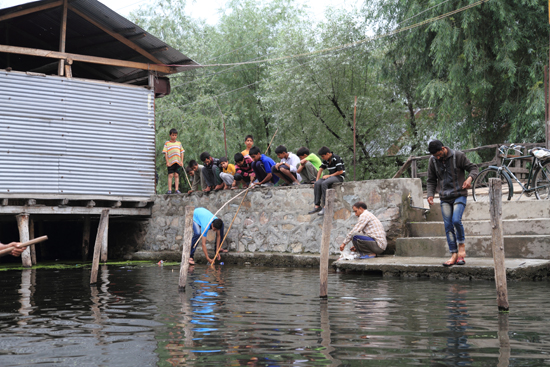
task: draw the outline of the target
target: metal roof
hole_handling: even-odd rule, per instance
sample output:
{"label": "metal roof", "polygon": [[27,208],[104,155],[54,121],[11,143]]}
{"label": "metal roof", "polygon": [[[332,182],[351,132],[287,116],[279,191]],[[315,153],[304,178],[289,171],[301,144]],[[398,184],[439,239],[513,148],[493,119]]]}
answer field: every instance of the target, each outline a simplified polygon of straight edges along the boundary
{"label": "metal roof", "polygon": [[[200,66],[196,62],[96,0],[68,0],[70,5],[106,28],[123,36],[153,55],[165,64],[187,65],[187,68],[176,68],[177,73],[192,66]],[[0,34],[7,36],[0,38],[0,43],[15,46],[58,51],[62,13],[62,6],[51,8],[9,19],[0,22]],[[66,53],[70,53],[148,63],[153,62],[70,10],[67,19]],[[73,66],[73,76],[83,78],[120,82],[129,82],[142,85],[147,84],[148,71],[122,67],[75,62]],[[57,68],[55,60],[39,57],[13,54],[9,55],[0,53],[0,69],[12,68],[13,70],[38,72],[48,74],[57,74]],[[0,10],[0,16],[46,4],[54,3],[59,0],[42,0],[28,3]]]}

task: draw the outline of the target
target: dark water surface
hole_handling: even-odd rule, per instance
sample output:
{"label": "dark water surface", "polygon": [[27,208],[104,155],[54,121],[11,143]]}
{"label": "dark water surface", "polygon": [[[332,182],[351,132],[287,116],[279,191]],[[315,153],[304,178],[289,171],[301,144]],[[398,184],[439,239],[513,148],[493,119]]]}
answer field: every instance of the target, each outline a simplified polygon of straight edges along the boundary
{"label": "dark water surface", "polygon": [[190,275],[186,293],[177,292],[179,269],[174,267],[103,266],[98,287],[89,287],[90,270],[86,269],[9,271],[0,273],[0,366],[26,366],[41,365],[64,366],[324,366],[550,366],[550,282],[508,284],[511,313],[499,316],[496,308],[495,285],[491,282],[382,279],[358,275],[329,274],[329,301],[319,300],[319,277],[317,269],[289,269],[221,267],[210,269],[197,265]]}

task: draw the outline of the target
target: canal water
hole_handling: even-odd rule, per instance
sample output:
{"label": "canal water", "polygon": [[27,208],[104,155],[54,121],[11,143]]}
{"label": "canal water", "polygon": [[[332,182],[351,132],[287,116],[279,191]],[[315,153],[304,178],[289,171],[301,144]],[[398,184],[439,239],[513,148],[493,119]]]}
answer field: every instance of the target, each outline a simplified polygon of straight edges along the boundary
{"label": "canal water", "polygon": [[280,366],[550,366],[550,282],[509,283],[510,313],[498,316],[494,283],[486,281],[450,281],[386,279],[352,274],[329,274],[329,300],[319,300],[318,269],[281,269],[252,267],[196,266],[190,271],[186,293],[178,293],[178,267],[103,266],[97,287],[89,287],[90,269],[5,271],[0,273],[0,366],[28,366],[41,365],[66,366]]}

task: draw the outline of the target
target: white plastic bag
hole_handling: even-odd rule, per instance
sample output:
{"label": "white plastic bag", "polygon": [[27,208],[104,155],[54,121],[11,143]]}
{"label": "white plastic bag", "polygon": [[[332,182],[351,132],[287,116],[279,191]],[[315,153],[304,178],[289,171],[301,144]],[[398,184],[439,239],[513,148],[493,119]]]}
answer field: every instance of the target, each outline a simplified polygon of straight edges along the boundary
{"label": "white plastic bag", "polygon": [[358,256],[357,252],[351,252],[350,248],[346,247],[341,253],[339,260],[352,260],[358,257]]}

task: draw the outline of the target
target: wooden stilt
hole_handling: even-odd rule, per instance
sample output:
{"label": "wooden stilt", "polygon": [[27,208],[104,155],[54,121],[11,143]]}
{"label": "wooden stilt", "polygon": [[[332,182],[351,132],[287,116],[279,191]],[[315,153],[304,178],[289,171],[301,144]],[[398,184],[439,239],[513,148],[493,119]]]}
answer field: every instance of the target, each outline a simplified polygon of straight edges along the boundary
{"label": "wooden stilt", "polygon": [[328,294],[328,268],[329,258],[330,236],[332,227],[333,213],[333,204],[335,196],[335,189],[328,189],[326,192],[326,198],[325,202],[324,213],[320,259],[320,298],[327,298]]}
{"label": "wooden stilt", "polygon": [[492,243],[493,257],[495,265],[495,277],[497,292],[497,303],[499,311],[509,311],[509,306],[507,292],[507,285],[505,261],[504,244],[502,220],[502,183],[500,178],[490,178],[489,183],[490,215],[491,216],[492,236]]}
{"label": "wooden stilt", "polygon": [[509,334],[509,313],[500,313],[498,316],[498,327],[499,351],[499,358],[497,367],[508,367],[509,365],[511,354],[511,350]]}
{"label": "wooden stilt", "polygon": [[108,231],[109,227],[108,214],[107,217],[105,225],[105,229],[102,241],[101,252],[101,261],[103,262],[107,262],[108,258]]}
{"label": "wooden stilt", "polygon": [[102,211],[98,227],[94,249],[92,268],[90,284],[97,284],[97,279],[99,267],[101,248],[108,219],[109,213],[109,209],[104,209]]}
{"label": "wooden stilt", "polygon": [[82,247],[82,260],[83,262],[87,261],[88,257],[89,250],[90,232],[90,217],[85,215],[84,220],[83,234]]}
{"label": "wooden stilt", "polygon": [[181,292],[185,291],[186,284],[189,265],[189,261],[190,251],[192,245],[193,229],[193,213],[195,208],[192,206],[186,206],[185,211],[185,218],[184,237],[182,249],[182,257],[180,266],[179,285],[178,289]]}
{"label": "wooden stilt", "polygon": [[[35,231],[34,220],[30,218],[29,223],[29,239],[32,240],[35,238]],[[36,265],[37,263],[36,252],[35,245],[31,245],[30,248],[30,252],[32,265]]]}
{"label": "wooden stilt", "polygon": [[[21,214],[16,216],[17,220],[20,238],[19,242],[23,243],[29,241],[29,214]],[[22,262],[23,267],[28,267],[28,268],[32,267],[32,261],[30,253],[30,249],[27,247],[23,253],[21,254]]]}

